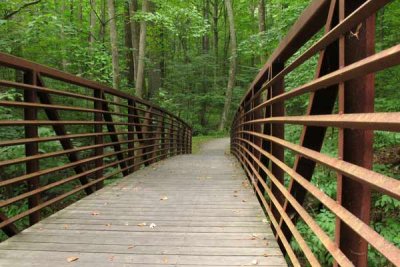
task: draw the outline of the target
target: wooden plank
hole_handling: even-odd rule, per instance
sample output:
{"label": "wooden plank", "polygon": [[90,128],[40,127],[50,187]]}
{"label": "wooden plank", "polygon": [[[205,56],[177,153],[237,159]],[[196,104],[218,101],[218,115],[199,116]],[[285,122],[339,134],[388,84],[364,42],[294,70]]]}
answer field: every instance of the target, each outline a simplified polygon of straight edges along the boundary
{"label": "wooden plank", "polygon": [[[117,266],[169,266],[248,266],[271,266],[287,266],[266,218],[243,172],[233,159],[223,154],[228,140],[223,138],[206,147],[204,152],[194,156],[181,156],[167,159],[131,174],[112,186],[106,187],[79,201],[0,244],[0,266],[70,266],[74,264],[78,266],[110,266],[110,262]],[[80,260],[70,264],[65,260],[71,256],[77,256]],[[157,226],[150,228],[152,223]],[[143,226],[137,225],[146,222]]]}

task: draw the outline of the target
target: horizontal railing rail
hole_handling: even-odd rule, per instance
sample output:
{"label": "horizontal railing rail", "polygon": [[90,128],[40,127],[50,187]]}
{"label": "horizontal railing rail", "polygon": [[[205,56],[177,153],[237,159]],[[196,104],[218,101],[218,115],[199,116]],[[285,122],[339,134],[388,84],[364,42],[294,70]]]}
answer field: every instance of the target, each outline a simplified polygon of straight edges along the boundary
{"label": "horizontal railing rail", "polygon": [[[270,219],[273,230],[280,246],[293,266],[308,265],[321,267],[321,263],[307,239],[297,226],[301,220],[316,237],[336,266],[368,266],[368,247],[373,248],[395,266],[400,266],[400,249],[370,226],[372,192],[400,200],[400,180],[372,171],[374,131],[400,132],[400,112],[374,113],[375,73],[400,64],[400,45],[396,44],[375,54],[375,14],[392,1],[358,0],[313,1],[300,17],[257,76],[244,96],[234,117],[231,129],[231,151],[241,163]],[[336,218],[333,235],[320,226],[306,204],[307,197],[316,200],[324,209],[328,209]],[[286,79],[314,57],[318,57],[314,78],[303,84],[285,90]],[[335,196],[329,196],[313,179],[317,166],[337,174],[330,182],[336,186]],[[329,127],[337,136],[337,156],[332,156],[321,152]],[[285,127],[300,127],[298,137],[285,135]],[[305,101],[307,110],[297,106],[294,112],[287,106],[294,101]],[[288,160],[287,155],[294,155],[294,161]],[[308,101],[301,96],[310,96]]]}
{"label": "horizontal railing rail", "polygon": [[192,128],[181,119],[166,110],[151,103],[93,81],[89,80],[6,54],[0,53],[0,194],[0,227],[6,235],[13,236],[26,227],[40,221],[43,217],[56,211],[84,196],[90,194],[103,187],[107,179],[128,175],[145,166],[174,155],[191,153]]}

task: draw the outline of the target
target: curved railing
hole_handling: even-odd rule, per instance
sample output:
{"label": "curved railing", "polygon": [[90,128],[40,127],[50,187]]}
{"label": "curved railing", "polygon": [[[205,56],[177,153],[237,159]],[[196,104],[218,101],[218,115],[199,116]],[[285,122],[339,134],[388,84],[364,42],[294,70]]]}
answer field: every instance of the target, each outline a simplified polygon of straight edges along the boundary
{"label": "curved railing", "polygon": [[[297,226],[299,219],[310,229],[332,258],[336,266],[367,266],[368,247],[371,247],[396,266],[400,266],[400,250],[370,226],[371,192],[400,200],[400,180],[372,171],[374,131],[400,132],[400,113],[374,113],[374,74],[400,63],[400,44],[377,53],[374,52],[375,13],[391,1],[384,0],[356,1],[314,1],[303,13],[257,76],[242,100],[233,121],[231,133],[231,151],[241,163],[249,177],[270,219],[276,238],[293,265],[305,265],[320,266],[319,260]],[[312,80],[290,90],[285,90],[284,84],[286,78],[314,56],[318,56],[316,72]],[[315,200],[319,206],[330,211],[337,218],[333,236],[322,228],[304,204],[306,197]],[[331,184],[337,183],[335,194],[331,197],[312,181],[317,165],[337,174]],[[337,157],[320,152],[323,145],[328,127],[338,136]],[[309,96],[308,108],[300,114],[284,114],[288,104],[295,105],[296,110],[302,110],[299,106],[305,95]],[[285,126],[301,127],[299,137],[285,135]],[[294,164],[284,156],[289,154],[294,154]],[[316,38],[316,33],[324,30],[322,37]],[[292,248],[295,242],[301,253]]]}
{"label": "curved railing", "polygon": [[191,128],[184,121],[167,111],[153,104],[95,82],[72,75],[15,57],[0,53],[0,110],[1,114],[0,125],[0,228],[9,236],[15,235],[20,230],[39,221],[43,217],[103,187],[105,180],[127,175],[139,169],[169,156],[180,154],[191,153]]}

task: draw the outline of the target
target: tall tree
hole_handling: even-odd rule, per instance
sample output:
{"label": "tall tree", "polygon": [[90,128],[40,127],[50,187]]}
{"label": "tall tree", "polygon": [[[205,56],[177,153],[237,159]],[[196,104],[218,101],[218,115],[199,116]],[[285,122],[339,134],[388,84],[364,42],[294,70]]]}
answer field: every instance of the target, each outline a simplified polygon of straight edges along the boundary
{"label": "tall tree", "polygon": [[[114,0],[108,0],[108,7],[110,30],[110,38],[112,54],[112,59],[113,81],[113,87],[118,90],[120,89],[120,71],[119,64],[118,43],[117,33],[116,22],[116,16],[115,11]],[[114,97],[114,102],[119,102],[119,98],[118,97]]]}
{"label": "tall tree", "polygon": [[130,3],[126,1],[125,6],[124,26],[125,35],[126,57],[126,61],[128,66],[128,70],[126,73],[129,87],[134,87],[135,79],[135,70],[133,48],[133,39],[131,25],[130,6],[129,8]]}
{"label": "tall tree", "polygon": [[[258,14],[259,24],[259,32],[261,35],[265,33],[266,29],[266,15],[265,0],[259,0]],[[261,64],[264,64],[266,60],[266,56],[263,50],[262,53],[260,57]]]}
{"label": "tall tree", "polygon": [[[146,46],[147,24],[145,18],[142,18],[140,25],[139,51],[138,66],[137,70],[136,91],[136,96],[140,98],[144,97],[143,96],[144,78],[145,58]],[[146,14],[149,10],[149,0],[143,0],[142,7],[142,12]]]}
{"label": "tall tree", "polygon": [[90,0],[90,26],[89,41],[90,53],[93,53],[93,45],[95,41],[95,37],[94,32],[96,25],[96,15],[95,11],[96,5],[96,1],[94,0]]}
{"label": "tall tree", "polygon": [[[65,38],[65,20],[64,18],[66,9],[66,5],[65,1],[67,0],[62,0],[61,3],[61,19],[62,17],[61,28],[60,37],[62,41],[62,43],[66,43],[64,42]],[[67,52],[65,47],[63,47],[62,50],[61,62],[62,66],[62,70],[65,71],[67,70],[67,61],[66,56],[67,58]]]}
{"label": "tall tree", "polygon": [[138,1],[136,0],[131,0],[129,4],[130,23],[132,42],[133,51],[134,63],[134,70],[135,74],[134,76],[135,82],[137,78],[138,60],[139,42],[140,26],[139,24],[133,17],[136,13],[138,10]]}
{"label": "tall tree", "polygon": [[[200,122],[200,123],[202,127],[206,127],[207,125],[207,112],[208,102],[205,98],[201,101]],[[209,87],[208,78],[208,69],[209,67],[205,64],[202,69],[202,81],[202,92],[205,96],[208,92]],[[210,48],[209,34],[208,32],[203,36],[202,41],[203,56],[208,57]],[[203,5],[203,16],[204,20],[208,23],[209,22],[210,6],[210,0],[204,0]]]}
{"label": "tall tree", "polygon": [[224,108],[222,114],[220,123],[219,128],[220,131],[224,130],[226,125],[228,115],[229,115],[232,99],[233,89],[235,85],[235,80],[237,65],[237,52],[236,33],[234,19],[233,9],[231,0],[225,0],[226,9],[229,23],[230,42],[231,52],[230,64],[229,77],[226,91]]}

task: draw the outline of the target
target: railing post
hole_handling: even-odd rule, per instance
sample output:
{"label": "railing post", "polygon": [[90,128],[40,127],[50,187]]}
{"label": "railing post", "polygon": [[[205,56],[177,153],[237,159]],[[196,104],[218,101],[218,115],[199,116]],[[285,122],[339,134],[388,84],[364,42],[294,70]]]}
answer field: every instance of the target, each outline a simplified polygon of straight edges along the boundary
{"label": "railing post", "polygon": [[192,151],[192,144],[193,140],[192,142],[193,135],[191,127],[189,130],[189,154],[190,154],[194,153]]}
{"label": "railing post", "polygon": [[[38,143],[35,142],[25,144],[25,153],[26,157],[38,155],[39,153]],[[37,108],[33,107],[25,107],[24,110],[24,119],[28,121],[37,121]],[[36,71],[32,70],[33,71],[26,71],[24,74],[24,84],[37,85],[37,75]],[[37,172],[40,170],[39,165],[39,160],[33,159],[26,162],[26,173],[28,174]],[[34,125],[25,125],[25,138],[38,138],[38,126]],[[31,89],[29,90],[24,90],[24,101],[30,103],[37,103],[37,93],[35,89]],[[28,191],[32,191],[40,187],[40,177],[36,177],[28,180]],[[28,201],[29,209],[33,208],[40,204],[40,195],[39,193],[29,197]],[[40,211],[36,211],[29,215],[30,226],[40,221]]]}
{"label": "railing post", "polygon": [[175,140],[174,123],[175,123],[174,118],[171,118],[170,133],[170,139],[171,147],[170,156],[174,156],[175,154]]}
{"label": "railing post", "polygon": [[[270,147],[271,151],[271,154],[284,163],[284,148],[276,143],[272,143]],[[284,124],[271,124],[271,132],[272,136],[282,139],[284,139]],[[282,102],[271,105],[271,117],[277,117],[284,116],[284,103]],[[271,89],[271,92],[270,96],[271,98],[284,93],[284,79],[280,79]],[[284,171],[275,164],[273,162],[271,165],[271,171],[278,180],[283,184],[284,178]],[[279,62],[272,64],[272,78],[284,69],[284,64]],[[280,203],[283,205],[284,199],[280,191],[275,185],[271,185],[271,191],[277,198]],[[279,214],[274,207],[272,210],[276,218],[280,218]]]}
{"label": "railing post", "polygon": [[183,131],[184,129],[182,124],[180,121],[180,129],[179,133],[180,132],[179,151],[180,153],[178,154],[183,154],[184,137]]}
{"label": "railing post", "polygon": [[157,112],[156,121],[156,126],[154,126],[155,130],[154,139],[155,137],[154,144],[154,151],[153,155],[154,157],[157,156],[157,159],[153,160],[155,161],[159,161],[162,151],[161,152],[162,146],[162,126],[163,128],[162,119],[162,111],[158,111],[160,112]]}
{"label": "railing post", "polygon": [[128,116],[129,114],[128,121],[129,125],[128,126],[128,131],[127,138],[129,142],[128,145],[128,150],[129,148],[128,154],[128,158],[133,158],[128,160],[129,172],[129,173],[133,173],[135,170],[133,166],[134,166],[135,162],[134,155],[135,157],[135,149],[134,151],[135,145],[134,139],[135,135],[134,133],[135,131],[135,112],[134,108],[135,104],[134,100],[130,99],[128,99]]}
{"label": "railing post", "polygon": [[143,134],[143,141],[144,139],[143,145],[147,147],[143,149],[142,154],[142,162],[145,161],[144,165],[146,166],[150,165],[150,161],[147,161],[147,160],[151,158],[151,155],[152,147],[148,147],[153,143],[149,140],[152,136],[151,129],[152,131],[151,122],[151,115],[152,109],[151,107],[147,107],[147,111],[145,112],[144,125],[142,128],[144,133]]}
{"label": "railing post", "polygon": [[[369,224],[370,218],[371,196],[371,191],[369,187],[350,178],[346,177],[342,177],[338,182],[338,201],[344,207],[366,223]],[[343,160],[363,167],[368,169],[372,169],[373,155],[373,131],[369,130],[359,130],[345,129],[343,137]],[[344,113],[365,113],[374,112],[374,74],[345,82],[344,97]],[[345,39],[345,60],[346,66],[366,57],[373,55],[375,51],[375,15],[371,15],[368,19],[360,24],[361,26],[358,30],[358,36],[350,36]],[[340,233],[339,240],[339,246],[355,266],[368,266],[368,243],[344,223],[340,221],[339,228]],[[365,2],[365,0],[354,0],[352,1],[344,1],[345,11],[345,16],[347,16]]]}
{"label": "railing post", "polygon": [[165,114],[162,115],[161,128],[161,139],[160,141],[161,145],[161,149],[160,154],[162,155],[161,158],[161,159],[165,159],[167,157],[168,149],[167,151],[166,136],[166,129],[165,125],[166,123]]}
{"label": "railing post", "polygon": [[[94,127],[94,132],[99,135],[94,136],[94,141],[95,145],[99,145],[100,147],[96,147],[94,152],[95,156],[100,156],[104,154],[104,147],[100,145],[103,145],[104,141],[104,138],[102,134],[103,130],[103,125],[101,124],[95,124]],[[94,97],[100,100],[94,100],[94,109],[103,111],[103,104],[101,100],[99,99],[102,99],[103,92],[99,89],[95,89],[94,92]],[[103,122],[103,116],[102,112],[97,112],[95,113],[94,114],[94,121],[97,122]],[[95,168],[99,168],[103,166],[104,162],[104,158],[100,158],[95,160]],[[94,175],[96,180],[100,179],[103,175],[103,169],[95,172]],[[98,190],[102,188],[104,184],[103,181],[100,182],[96,184],[96,189]]]}

